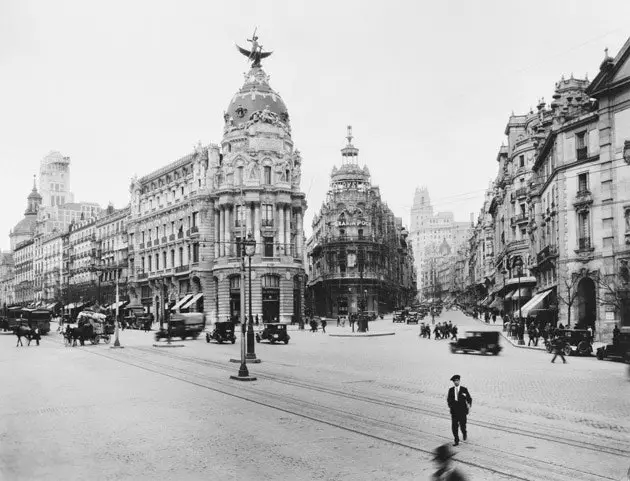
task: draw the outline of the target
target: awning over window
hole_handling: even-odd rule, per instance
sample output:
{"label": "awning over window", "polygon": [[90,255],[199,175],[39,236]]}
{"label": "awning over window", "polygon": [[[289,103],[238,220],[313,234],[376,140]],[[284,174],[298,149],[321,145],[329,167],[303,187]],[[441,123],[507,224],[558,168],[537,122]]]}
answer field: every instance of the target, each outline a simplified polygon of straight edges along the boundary
{"label": "awning over window", "polygon": [[194,305],[199,299],[203,297],[203,293],[199,293],[195,295],[194,295],[190,300],[180,307],[180,309],[187,309]]}
{"label": "awning over window", "polygon": [[181,306],[193,298],[193,294],[187,294],[178,301],[171,309],[171,311],[176,311],[182,308]]}
{"label": "awning over window", "polygon": [[538,308],[541,304],[547,295],[551,293],[552,289],[549,289],[543,292],[538,293],[521,308],[521,314],[523,318],[527,317],[530,311]]}
{"label": "awning over window", "polygon": [[509,301],[511,300],[513,295],[515,292],[516,291],[511,291],[505,296],[504,301]]}
{"label": "awning over window", "polygon": [[492,309],[502,309],[504,300],[502,298],[498,297],[496,297],[489,307]]}

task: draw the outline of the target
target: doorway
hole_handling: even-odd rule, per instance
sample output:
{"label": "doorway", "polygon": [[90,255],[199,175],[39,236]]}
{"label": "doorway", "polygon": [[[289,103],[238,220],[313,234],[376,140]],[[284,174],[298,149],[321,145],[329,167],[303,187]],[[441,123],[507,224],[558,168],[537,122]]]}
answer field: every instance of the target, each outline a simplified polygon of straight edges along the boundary
{"label": "doorway", "polygon": [[595,323],[597,315],[596,300],[596,287],[594,281],[586,276],[578,283],[578,323],[580,328],[585,329],[590,327],[595,331]]}
{"label": "doorway", "polygon": [[279,322],[279,314],[280,294],[279,289],[269,288],[263,288],[262,298],[263,322]]}

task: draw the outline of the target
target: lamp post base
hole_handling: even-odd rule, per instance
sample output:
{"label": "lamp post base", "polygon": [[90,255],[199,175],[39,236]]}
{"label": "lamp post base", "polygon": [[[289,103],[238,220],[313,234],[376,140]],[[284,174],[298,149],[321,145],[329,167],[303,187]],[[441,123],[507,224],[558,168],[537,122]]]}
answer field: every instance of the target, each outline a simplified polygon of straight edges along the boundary
{"label": "lamp post base", "polygon": [[257,358],[255,353],[247,353],[246,356],[246,362],[249,363],[261,363],[261,360]]}
{"label": "lamp post base", "polygon": [[246,376],[232,375],[231,374],[230,379],[234,380],[243,381],[256,381],[257,379],[256,377],[252,376]]}
{"label": "lamp post base", "polygon": [[258,379],[254,376],[250,376],[246,363],[243,361],[241,364],[238,374],[239,375],[234,375],[230,376],[230,379],[242,381],[254,381]]}

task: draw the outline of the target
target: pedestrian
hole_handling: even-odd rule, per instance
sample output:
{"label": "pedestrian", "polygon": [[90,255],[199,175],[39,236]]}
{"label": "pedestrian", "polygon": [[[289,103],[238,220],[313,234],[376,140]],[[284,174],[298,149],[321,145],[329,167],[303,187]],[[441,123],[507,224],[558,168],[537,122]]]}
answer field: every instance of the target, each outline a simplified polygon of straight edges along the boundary
{"label": "pedestrian", "polygon": [[350,318],[349,320],[352,330],[353,334],[354,332],[354,327],[355,319],[353,314],[350,314]]}
{"label": "pedestrian", "polygon": [[35,340],[36,341],[36,345],[39,346],[41,337],[39,333],[39,329],[37,325],[33,331],[33,334],[31,339],[29,339],[29,346],[31,340]]}
{"label": "pedestrian", "polygon": [[492,317],[493,324],[496,324],[497,315],[496,312],[493,312]]}
{"label": "pedestrian", "polygon": [[16,347],[21,346],[23,347],[22,339],[22,335],[20,329],[21,329],[20,326],[17,326],[15,330],[15,333],[17,337],[17,340]]}
{"label": "pedestrian", "polygon": [[554,363],[558,355],[562,358],[564,364],[568,363],[567,362],[564,356],[564,349],[566,345],[566,339],[561,336],[553,341],[552,347],[554,355],[550,363]]}
{"label": "pedestrian", "polygon": [[452,329],[452,336],[451,340],[453,340],[457,341],[458,328],[455,324]]}
{"label": "pedestrian", "polygon": [[432,480],[447,481],[466,481],[465,476],[458,470],[452,467],[450,463],[454,454],[448,444],[444,444],[435,449],[433,461],[437,463],[439,467],[436,472],[432,475]]}
{"label": "pedestrian", "polygon": [[344,315],[341,320],[342,329],[343,328],[345,328],[345,324],[346,318]]}
{"label": "pedestrian", "polygon": [[337,316],[337,327],[341,326],[340,325],[340,316]]}
{"label": "pedestrian", "polygon": [[327,321],[324,319],[321,320],[322,333],[326,333],[325,328],[326,330]]}
{"label": "pedestrian", "polygon": [[461,430],[465,442],[467,439],[467,418],[472,402],[472,398],[466,387],[460,385],[461,376],[456,374],[449,379],[453,382],[454,386],[449,389],[447,397],[447,403],[450,410],[452,425],[451,425],[454,438],[454,446],[459,445],[459,430]]}
{"label": "pedestrian", "polygon": [[255,317],[255,325],[258,326],[259,324],[259,317],[258,313]]}

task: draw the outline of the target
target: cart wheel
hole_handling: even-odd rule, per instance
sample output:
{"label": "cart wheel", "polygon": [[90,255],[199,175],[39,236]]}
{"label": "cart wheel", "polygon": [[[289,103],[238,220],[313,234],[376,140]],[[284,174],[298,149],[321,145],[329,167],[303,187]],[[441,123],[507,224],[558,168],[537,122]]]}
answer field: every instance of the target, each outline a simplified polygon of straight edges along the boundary
{"label": "cart wheel", "polygon": [[604,358],[604,352],[602,348],[599,348],[597,351],[596,356],[598,360],[603,360]]}
{"label": "cart wheel", "polygon": [[563,351],[566,356],[570,356],[572,352],[572,350],[570,346],[568,345],[566,345],[563,350]]}
{"label": "cart wheel", "polygon": [[209,343],[210,341],[210,339],[208,335],[206,333],[206,342]]}
{"label": "cart wheel", "polygon": [[91,339],[90,340],[90,341],[92,345],[96,345],[98,342],[98,338],[93,338]]}

